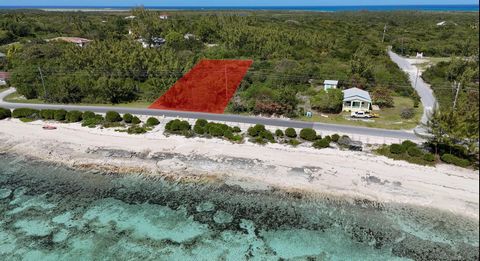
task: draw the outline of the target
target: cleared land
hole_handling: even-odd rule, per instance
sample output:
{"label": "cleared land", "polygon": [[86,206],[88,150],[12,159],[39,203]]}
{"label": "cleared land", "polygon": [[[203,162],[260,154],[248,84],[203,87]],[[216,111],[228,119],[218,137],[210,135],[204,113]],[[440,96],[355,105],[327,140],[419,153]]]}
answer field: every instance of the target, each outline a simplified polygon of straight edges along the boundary
{"label": "cleared land", "polygon": [[179,80],[162,96],[148,108],[153,109],[174,110],[214,113],[223,113],[228,104],[253,61],[249,60],[202,60],[190,71]]}

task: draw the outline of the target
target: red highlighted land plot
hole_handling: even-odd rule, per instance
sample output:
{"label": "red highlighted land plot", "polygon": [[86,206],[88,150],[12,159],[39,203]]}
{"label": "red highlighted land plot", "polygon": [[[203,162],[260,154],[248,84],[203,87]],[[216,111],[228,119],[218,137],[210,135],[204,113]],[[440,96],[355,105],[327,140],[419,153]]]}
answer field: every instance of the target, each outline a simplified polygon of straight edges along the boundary
{"label": "red highlighted land plot", "polygon": [[223,113],[225,109],[251,65],[254,62],[250,60],[202,60],[191,70],[180,79],[162,96],[149,106],[149,109],[158,109],[188,111],[215,113]]}

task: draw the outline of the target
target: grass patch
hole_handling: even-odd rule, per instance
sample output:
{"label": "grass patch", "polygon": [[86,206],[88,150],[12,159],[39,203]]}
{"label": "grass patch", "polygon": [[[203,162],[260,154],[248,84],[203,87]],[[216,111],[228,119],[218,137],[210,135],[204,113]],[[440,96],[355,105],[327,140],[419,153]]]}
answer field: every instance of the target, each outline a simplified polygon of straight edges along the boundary
{"label": "grass patch", "polygon": [[416,127],[420,121],[423,111],[423,106],[420,104],[418,108],[414,108],[414,118],[406,120],[401,118],[401,110],[409,108],[413,108],[413,99],[406,97],[394,96],[394,102],[395,106],[392,108],[385,108],[375,112],[375,113],[379,114],[379,118],[373,118],[368,121],[356,120],[350,119],[350,113],[347,112],[343,112],[339,114],[325,114],[328,118],[320,115],[320,113],[314,113],[313,118],[301,117],[300,120],[311,122],[318,122],[335,124],[339,124],[387,129],[399,130],[404,129],[412,129]]}

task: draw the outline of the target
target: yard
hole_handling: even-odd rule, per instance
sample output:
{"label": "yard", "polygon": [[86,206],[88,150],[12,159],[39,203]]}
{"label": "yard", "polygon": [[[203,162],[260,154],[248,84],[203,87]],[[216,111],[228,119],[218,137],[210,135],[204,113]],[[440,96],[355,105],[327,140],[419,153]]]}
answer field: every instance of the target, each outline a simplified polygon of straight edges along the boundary
{"label": "yard", "polygon": [[416,127],[421,118],[423,111],[421,104],[418,108],[414,108],[415,114],[412,119],[402,119],[400,115],[403,109],[413,108],[413,103],[412,99],[406,97],[394,96],[394,102],[395,106],[391,108],[386,108],[373,112],[379,115],[380,117],[366,120],[356,119],[352,119],[349,112],[344,112],[337,114],[314,113],[312,118],[302,117],[301,120],[305,121],[316,122],[362,126],[375,128],[392,129],[396,130],[405,129],[412,129]]}

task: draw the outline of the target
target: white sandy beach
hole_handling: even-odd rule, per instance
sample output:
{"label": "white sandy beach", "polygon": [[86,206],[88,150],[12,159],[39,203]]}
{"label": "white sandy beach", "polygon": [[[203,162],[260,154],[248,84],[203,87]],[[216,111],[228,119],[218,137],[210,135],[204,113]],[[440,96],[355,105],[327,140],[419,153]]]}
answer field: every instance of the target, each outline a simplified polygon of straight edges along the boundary
{"label": "white sandy beach", "polygon": [[479,177],[478,172],[441,164],[436,167],[426,167],[393,160],[366,152],[358,152],[344,151],[336,148],[319,150],[307,147],[293,147],[277,144],[262,146],[249,143],[241,144],[232,144],[224,140],[198,138],[188,139],[177,136],[164,137],[162,124],[151,132],[141,135],[132,135],[116,132],[112,129],[90,129],[82,127],[78,124],[56,124],[57,130],[50,131],[42,130],[42,122],[23,123],[15,119],[0,121],[0,153],[14,153],[80,168],[98,168],[115,172],[141,172],[152,175],[163,175],[175,178],[217,179],[232,185],[238,185],[248,189],[261,189],[280,188],[286,190],[318,193],[349,198],[362,198],[387,203],[403,203],[434,208],[478,219],[479,203]]}

